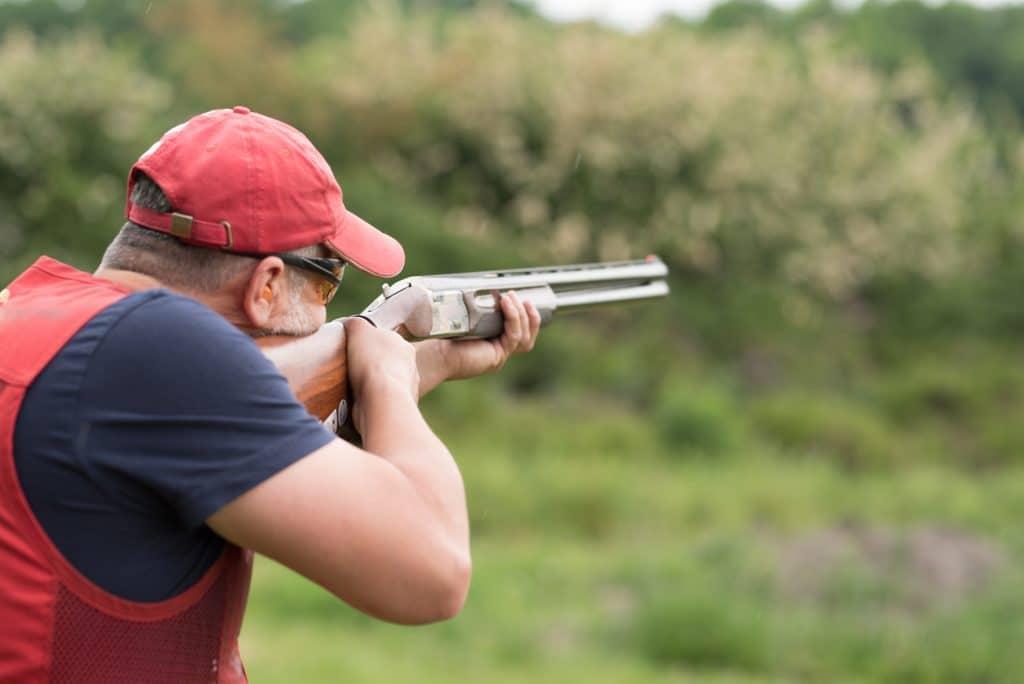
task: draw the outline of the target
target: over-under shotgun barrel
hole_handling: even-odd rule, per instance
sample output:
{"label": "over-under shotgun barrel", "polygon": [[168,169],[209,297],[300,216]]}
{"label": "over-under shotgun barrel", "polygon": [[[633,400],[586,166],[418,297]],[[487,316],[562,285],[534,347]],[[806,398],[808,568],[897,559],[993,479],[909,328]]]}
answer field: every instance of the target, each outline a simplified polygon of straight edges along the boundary
{"label": "over-under shotgun barrel", "polygon": [[[380,327],[396,328],[399,324],[412,338],[488,338],[499,334],[503,328],[503,320],[494,293],[514,291],[523,299],[534,303],[541,315],[543,326],[550,322],[555,311],[663,297],[670,291],[665,279],[669,269],[654,255],[642,260],[578,264],[564,266],[487,271],[412,277],[384,286],[382,294],[360,315]],[[412,311],[420,312],[418,318],[413,319]]]}

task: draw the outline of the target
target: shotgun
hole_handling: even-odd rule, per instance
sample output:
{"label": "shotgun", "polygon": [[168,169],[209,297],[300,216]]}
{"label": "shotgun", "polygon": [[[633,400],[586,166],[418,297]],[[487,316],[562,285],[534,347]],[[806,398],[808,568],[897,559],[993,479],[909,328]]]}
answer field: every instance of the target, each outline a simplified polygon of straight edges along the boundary
{"label": "shotgun", "polygon": [[[665,279],[669,270],[658,257],[652,255],[642,260],[624,261],[409,277],[382,287],[382,294],[358,315],[377,327],[398,331],[409,340],[437,338],[490,338],[501,334],[504,324],[496,294],[515,290],[521,299],[533,302],[541,316],[542,327],[550,322],[555,312],[664,297],[670,292]],[[293,391],[310,412],[333,428],[344,423],[348,413],[343,318],[323,325],[316,333],[303,338],[277,337],[258,338],[257,342],[288,380]]]}

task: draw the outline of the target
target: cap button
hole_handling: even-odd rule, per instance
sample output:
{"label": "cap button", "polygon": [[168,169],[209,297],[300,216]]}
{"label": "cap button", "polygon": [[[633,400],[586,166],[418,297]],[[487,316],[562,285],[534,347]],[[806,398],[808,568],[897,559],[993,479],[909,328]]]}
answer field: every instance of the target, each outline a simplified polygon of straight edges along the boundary
{"label": "cap button", "polygon": [[233,107],[233,112],[240,114],[249,114],[251,110],[247,107],[241,105]]}

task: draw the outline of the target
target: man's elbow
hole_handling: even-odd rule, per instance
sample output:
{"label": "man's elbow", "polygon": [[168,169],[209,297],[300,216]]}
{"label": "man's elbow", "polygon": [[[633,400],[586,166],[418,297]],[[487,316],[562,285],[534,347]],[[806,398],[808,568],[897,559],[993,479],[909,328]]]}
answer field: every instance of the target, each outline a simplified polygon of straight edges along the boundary
{"label": "man's elbow", "polygon": [[467,599],[472,571],[470,556],[468,550],[464,552],[440,552],[433,554],[429,568],[423,567],[415,574],[408,577],[400,591],[395,587],[373,600],[363,603],[347,599],[341,591],[335,591],[336,595],[348,601],[367,614],[392,623],[412,626],[429,624],[451,619],[460,613]]}
{"label": "man's elbow", "polygon": [[455,554],[450,573],[450,578],[447,584],[448,589],[441,605],[437,621],[452,619],[460,613],[465,604],[471,583],[472,565],[470,554],[466,552]]}
{"label": "man's elbow", "polygon": [[410,621],[411,624],[427,624],[452,619],[460,613],[467,599],[472,576],[472,563],[468,551],[452,553],[438,570],[431,599],[423,605],[423,610]]}

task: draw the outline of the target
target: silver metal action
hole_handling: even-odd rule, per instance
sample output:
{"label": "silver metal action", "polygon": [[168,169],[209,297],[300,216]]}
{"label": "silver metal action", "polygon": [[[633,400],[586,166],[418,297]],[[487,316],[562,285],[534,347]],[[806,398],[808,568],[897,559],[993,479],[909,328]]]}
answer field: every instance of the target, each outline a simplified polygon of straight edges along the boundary
{"label": "silver metal action", "polygon": [[541,315],[542,325],[548,324],[556,310],[564,311],[599,305],[659,298],[670,293],[665,279],[669,269],[654,255],[642,260],[613,262],[410,277],[382,287],[383,293],[359,315],[378,327],[402,331],[412,339],[455,337],[470,338],[488,338],[501,334],[504,324],[495,294],[516,291],[522,300],[533,302]]}

